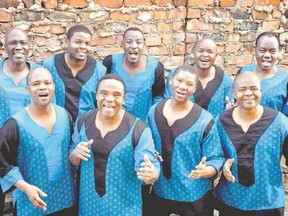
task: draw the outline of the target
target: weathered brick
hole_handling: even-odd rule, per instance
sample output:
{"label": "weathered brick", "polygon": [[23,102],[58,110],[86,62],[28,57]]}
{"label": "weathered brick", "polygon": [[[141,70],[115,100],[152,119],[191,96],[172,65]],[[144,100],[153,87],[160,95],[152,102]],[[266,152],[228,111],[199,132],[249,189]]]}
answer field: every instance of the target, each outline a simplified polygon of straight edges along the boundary
{"label": "weathered brick", "polygon": [[228,34],[228,41],[233,42],[239,42],[239,37],[240,39],[239,33],[234,33],[236,32]]}
{"label": "weathered brick", "polygon": [[154,4],[158,6],[168,6],[172,5],[173,1],[174,0],[154,0]]}
{"label": "weathered brick", "polygon": [[17,0],[1,0],[0,3],[0,8],[3,8],[16,7],[20,4],[19,3]]}
{"label": "weathered brick", "polygon": [[178,44],[174,46],[173,49],[173,55],[177,55],[175,56],[179,55],[183,55],[185,52],[185,45],[183,44]]}
{"label": "weathered brick", "polygon": [[43,3],[44,8],[49,9],[56,8],[58,3],[57,0],[43,0],[42,5]]}
{"label": "weathered brick", "polygon": [[156,10],[155,12],[154,10],[152,17],[153,15],[153,19],[157,20],[162,19],[160,20],[165,19],[167,19],[167,10]]}
{"label": "weathered brick", "polygon": [[157,25],[157,31],[160,33],[166,32],[170,32],[171,30],[171,26],[167,23],[163,21],[164,22],[159,22]]}
{"label": "weathered brick", "polygon": [[188,0],[174,0],[174,4],[176,7],[181,6],[186,6],[186,5],[188,2]]}
{"label": "weathered brick", "polygon": [[129,13],[130,14],[126,13],[123,13],[119,11],[115,11],[110,14],[110,19],[113,20],[131,21],[133,21],[137,19],[138,14],[137,12]]}
{"label": "weathered brick", "polygon": [[193,43],[197,42],[198,38],[197,39],[197,34],[187,33],[186,32],[186,36],[185,39],[186,43]]}
{"label": "weathered brick", "polygon": [[247,21],[249,22],[242,22],[240,25],[240,29],[241,31],[256,30],[258,29],[258,23],[251,21]]}
{"label": "weathered brick", "polygon": [[214,0],[196,0],[198,1],[194,0],[188,0],[188,6],[214,6],[215,4]]}
{"label": "weathered brick", "polygon": [[95,12],[89,12],[91,11],[87,12],[88,11],[83,12],[79,12],[79,16],[82,22],[100,21],[105,21],[109,19],[109,13],[105,11],[101,11],[103,10]]}
{"label": "weathered brick", "polygon": [[247,53],[254,53],[255,49],[254,44],[247,43],[243,43],[243,47],[242,52]]}
{"label": "weathered brick", "polygon": [[239,43],[226,43],[225,50],[226,52],[230,53],[234,53],[239,51],[241,47],[241,44]]}
{"label": "weathered brick", "polygon": [[188,8],[188,13],[187,11],[188,15],[187,13],[187,18],[200,18],[201,16],[201,10],[196,8]]}
{"label": "weathered brick", "polygon": [[166,55],[169,55],[170,53],[170,51],[168,47],[166,46],[161,46],[160,48],[159,46],[160,56]]}
{"label": "weathered brick", "polygon": [[170,34],[163,34],[162,37],[162,43],[165,44],[171,44],[172,42],[172,35]]}
{"label": "weathered brick", "polygon": [[266,6],[271,6],[269,5],[275,6],[279,6],[280,4],[280,0],[255,0],[255,4],[257,5]]}
{"label": "weathered brick", "polygon": [[238,71],[238,70],[241,68],[236,66],[230,67],[226,67],[224,66],[223,70],[224,68],[224,70],[229,76],[236,75]]}
{"label": "weathered brick", "polygon": [[282,16],[282,12],[280,10],[274,9],[272,11],[272,17],[278,19],[276,18],[281,18]]}
{"label": "weathered brick", "polygon": [[99,59],[102,59],[108,55],[114,54],[116,53],[123,52],[123,48],[119,47],[111,46],[104,46],[106,47],[100,46],[96,46],[92,48],[92,50],[94,54],[95,55],[99,57]]}
{"label": "weathered brick", "polygon": [[253,20],[262,20],[266,18],[267,16],[267,12],[263,11],[252,10],[252,16]]}
{"label": "weathered brick", "polygon": [[[62,0],[62,3],[65,4],[66,4],[72,7],[83,8],[87,7],[88,5],[88,4],[87,0]],[[51,0],[47,0],[49,1]]]}
{"label": "weathered brick", "polygon": [[164,56],[160,58],[160,60],[164,65],[165,69],[170,70],[170,69],[184,64],[184,57],[182,56]]}
{"label": "weathered brick", "polygon": [[192,19],[187,22],[187,30],[190,31],[209,31],[213,30],[213,24],[209,23],[205,23],[204,21],[196,20],[197,19]]}
{"label": "weathered brick", "polygon": [[160,54],[160,48],[158,47],[149,47],[148,50],[148,54],[152,56],[159,56]]}
{"label": "weathered brick", "polygon": [[51,21],[62,22],[62,21],[65,22],[77,21],[77,14],[75,12],[61,11],[55,11],[52,13],[47,15],[47,16]]}
{"label": "weathered brick", "polygon": [[252,7],[254,4],[254,0],[244,0],[242,1],[244,6],[247,7]]}
{"label": "weathered brick", "polygon": [[235,23],[231,22],[227,24],[226,25],[224,29],[225,32],[233,32],[234,30],[234,24]]}
{"label": "weathered brick", "polygon": [[227,40],[226,36],[224,34],[220,33],[215,33],[213,34],[212,34],[211,38],[216,42],[222,42]]}
{"label": "weathered brick", "polygon": [[148,6],[152,5],[152,4],[151,0],[124,0],[124,5],[128,7],[135,6],[133,7],[141,5],[144,6]]}
{"label": "weathered brick", "polygon": [[225,49],[225,47],[226,46],[222,45],[217,44],[216,51],[217,49],[217,54],[224,53]]}
{"label": "weathered brick", "polygon": [[240,40],[238,40],[245,43],[246,42],[253,42],[257,39],[256,38],[255,32],[249,31],[251,32],[244,33],[246,34],[241,34],[240,36]]}
{"label": "weathered brick", "polygon": [[238,0],[220,0],[220,6],[223,7],[234,7],[236,5],[237,1]]}
{"label": "weathered brick", "polygon": [[11,22],[12,21],[12,17],[11,13],[6,12],[4,11],[0,11],[0,23],[4,23]]}
{"label": "weathered brick", "polygon": [[45,34],[48,33],[56,34],[57,35],[64,34],[66,30],[66,28],[61,26],[62,25],[47,24],[49,25],[45,25],[35,26],[33,29],[34,32],[39,33]]}
{"label": "weathered brick", "polygon": [[173,8],[168,11],[168,18],[171,19],[182,19],[186,18],[186,9],[183,7],[179,7],[177,8]]}
{"label": "weathered brick", "polygon": [[116,39],[115,35],[111,35],[113,36],[102,37],[98,36],[93,36],[91,43],[92,46],[97,45],[112,45],[116,44]]}
{"label": "weathered brick", "polygon": [[19,22],[20,21],[26,21],[30,22],[37,21],[43,21],[45,17],[44,12],[30,11],[23,11],[22,13],[18,13],[13,17],[15,17],[15,21]]}
{"label": "weathered brick", "polygon": [[280,20],[270,20],[268,21],[264,20],[262,24],[263,31],[264,30],[275,30],[279,29],[280,25]]}
{"label": "weathered brick", "polygon": [[144,23],[143,24],[141,23],[142,24],[129,23],[129,27],[137,27],[141,29],[143,33],[155,33],[157,32],[157,28],[156,23],[150,23],[152,24]]}
{"label": "weathered brick", "polygon": [[23,0],[23,1],[25,8],[29,8],[30,7],[34,4],[34,0]]}
{"label": "weathered brick", "polygon": [[234,19],[249,19],[250,14],[248,12],[242,11],[238,11],[234,13],[234,16],[233,14]]}
{"label": "weathered brick", "polygon": [[94,4],[105,7],[110,8],[120,8],[122,5],[123,4],[123,0],[94,0]]}
{"label": "weathered brick", "polygon": [[154,46],[161,45],[161,36],[157,34],[158,35],[154,34],[149,34],[145,39],[146,45],[149,46]]}
{"label": "weathered brick", "polygon": [[252,63],[252,58],[254,57],[246,55],[241,55],[237,56],[233,55],[231,56],[229,57],[231,58],[226,58],[226,62],[227,61],[229,65],[240,65],[238,66],[248,65]]}
{"label": "weathered brick", "polygon": [[49,37],[45,38],[47,37],[34,36],[33,40],[35,44],[37,47],[42,46],[57,46],[61,45],[61,40],[60,42],[58,37]]}
{"label": "weathered brick", "polygon": [[175,21],[177,22],[173,22],[172,25],[172,30],[175,31],[179,32],[180,31],[184,31],[185,29],[185,25],[184,21]]}

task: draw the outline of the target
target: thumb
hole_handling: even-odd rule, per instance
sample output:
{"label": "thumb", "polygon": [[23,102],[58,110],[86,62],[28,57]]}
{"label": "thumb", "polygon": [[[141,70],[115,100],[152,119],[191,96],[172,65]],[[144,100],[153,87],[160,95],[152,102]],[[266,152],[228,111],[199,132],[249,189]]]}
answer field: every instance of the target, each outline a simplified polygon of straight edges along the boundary
{"label": "thumb", "polygon": [[87,147],[92,145],[94,141],[93,139],[90,139],[86,144]]}
{"label": "thumb", "polygon": [[201,164],[205,164],[207,159],[205,156],[204,156],[201,161]]}
{"label": "thumb", "polygon": [[147,154],[144,155],[144,160],[145,162],[149,162],[149,158]]}
{"label": "thumb", "polygon": [[38,192],[39,195],[43,197],[47,197],[48,195],[42,191],[42,190],[38,188],[37,192]]}
{"label": "thumb", "polygon": [[229,97],[227,95],[225,98],[225,101],[227,104],[230,103]]}

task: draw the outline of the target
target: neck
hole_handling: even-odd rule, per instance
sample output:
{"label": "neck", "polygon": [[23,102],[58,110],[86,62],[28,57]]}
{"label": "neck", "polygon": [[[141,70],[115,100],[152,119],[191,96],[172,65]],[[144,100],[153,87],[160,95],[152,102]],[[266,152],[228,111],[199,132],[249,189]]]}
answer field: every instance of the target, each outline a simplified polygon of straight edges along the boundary
{"label": "neck", "polygon": [[261,117],[263,110],[263,106],[259,105],[256,106],[256,107],[250,110],[244,109],[241,107],[236,107],[235,110],[238,114],[240,118],[245,120],[247,121],[251,121],[259,119]]}
{"label": "neck", "polygon": [[41,117],[45,116],[49,116],[53,110],[53,107],[51,103],[48,105],[44,107],[40,107],[35,105],[31,103],[31,104],[27,106],[28,111],[31,113],[33,113],[34,116],[41,116]]}
{"label": "neck", "polygon": [[74,69],[79,69],[83,68],[87,60],[87,58],[84,59],[86,60],[78,60],[72,57],[70,57],[72,56],[68,54],[70,53],[65,53],[64,57],[65,59],[65,61],[69,68]]}
{"label": "neck", "polygon": [[257,65],[255,69],[255,71],[258,77],[261,77],[259,78],[263,77],[266,78],[264,77],[269,77],[275,74],[277,70],[276,66],[274,66],[269,70],[263,70]]}
{"label": "neck", "polygon": [[204,69],[200,69],[195,63],[194,67],[196,70],[199,77],[200,78],[207,78],[213,76],[214,76],[215,72],[215,67],[213,66],[209,67],[211,68]]}
{"label": "neck", "polygon": [[104,125],[111,125],[109,126],[115,125],[120,123],[118,122],[121,122],[125,113],[124,109],[121,109],[115,116],[111,117],[106,117],[102,115],[99,114],[99,111],[98,111],[96,119]]}
{"label": "neck", "polygon": [[171,98],[169,103],[172,110],[177,112],[178,111],[190,110],[192,108],[193,104],[194,103],[189,100],[187,100],[183,102],[178,102],[172,99]]}
{"label": "neck", "polygon": [[27,71],[28,70],[28,66],[27,66],[26,62],[20,63],[21,64],[16,64],[13,62],[8,58],[9,59],[5,60],[6,65],[8,70],[8,74],[11,71],[19,73],[23,72],[23,73]]}

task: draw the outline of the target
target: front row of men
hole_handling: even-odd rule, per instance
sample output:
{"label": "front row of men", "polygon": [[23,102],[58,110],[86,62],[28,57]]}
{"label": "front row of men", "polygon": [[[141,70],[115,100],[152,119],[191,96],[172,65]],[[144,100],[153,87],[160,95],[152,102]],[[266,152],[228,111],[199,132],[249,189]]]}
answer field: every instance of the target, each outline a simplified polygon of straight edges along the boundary
{"label": "front row of men", "polygon": [[[227,110],[214,120],[212,115],[189,99],[197,87],[198,75],[193,67],[185,65],[177,68],[170,81],[172,97],[154,104],[148,113],[148,122],[149,126],[123,109],[125,93],[125,85],[122,79],[116,75],[108,74],[102,77],[97,86],[97,109],[86,112],[79,116],[74,125],[68,112],[63,108],[51,103],[55,88],[50,71],[40,66],[35,68],[27,75],[27,87],[32,103],[8,120],[4,125],[1,132],[0,155],[0,174],[3,191],[13,190],[14,207],[16,215],[84,215],[142,215],[141,184],[155,184],[151,195],[152,215],[168,216],[173,213],[183,216],[189,215],[212,216],[214,207],[218,210],[220,216],[252,216],[256,215],[283,216],[285,203],[280,159],[283,152],[285,158],[288,153],[288,119],[278,111],[259,105],[261,94],[260,80],[252,73],[246,71],[238,75],[234,82],[234,96],[237,102],[237,107]],[[73,176],[75,169],[79,169],[79,191],[77,192]],[[219,182],[213,191],[213,181],[223,166],[223,173]],[[159,152],[163,160],[155,152]],[[69,143],[72,135],[72,144]]]}

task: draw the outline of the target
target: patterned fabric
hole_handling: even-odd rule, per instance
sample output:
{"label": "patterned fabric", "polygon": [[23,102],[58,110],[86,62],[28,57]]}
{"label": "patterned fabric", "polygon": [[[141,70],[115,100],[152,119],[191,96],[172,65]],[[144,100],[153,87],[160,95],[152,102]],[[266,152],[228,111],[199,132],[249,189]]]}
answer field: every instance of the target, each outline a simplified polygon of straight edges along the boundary
{"label": "patterned fabric", "polygon": [[[263,121],[260,119],[256,128],[252,124],[246,134],[250,139],[260,128],[265,127],[266,131],[261,129],[263,132],[259,139],[254,143],[255,153],[252,155],[254,164],[254,183],[245,186],[239,182],[238,168],[240,159],[237,154],[236,148],[232,142],[231,137],[234,139],[242,135],[234,130],[238,127],[232,117],[232,110],[229,110],[220,115],[216,120],[217,125],[221,139],[222,147],[223,145],[225,159],[234,158],[235,162],[233,163],[231,171],[235,178],[235,183],[228,182],[224,176],[222,176],[214,192],[215,197],[227,205],[243,210],[261,210],[285,207],[284,191],[282,177],[281,163],[280,163],[283,147],[285,150],[287,156],[287,142],[286,144],[286,148],[283,145],[285,140],[288,135],[288,119],[282,114],[270,108],[265,108],[263,116],[266,118],[270,116],[274,120],[267,124],[268,121]],[[251,145],[243,146],[242,145],[243,151],[251,151]],[[227,128],[231,129],[228,134]],[[250,176],[246,176],[246,178],[250,178]]]}
{"label": "patterned fabric", "polygon": [[[170,132],[168,132],[162,136],[168,136],[169,133],[177,135],[173,141],[174,147],[170,153],[172,157],[171,162],[171,178],[167,179],[163,174],[163,167],[162,165],[159,179],[154,183],[154,191],[159,196],[166,199],[187,202],[192,202],[197,200],[203,196],[208,191],[212,189],[212,180],[204,178],[196,179],[196,180],[188,178],[189,173],[200,163],[201,159],[205,156],[207,157],[207,161],[206,166],[211,165],[219,172],[224,161],[219,138],[216,126],[213,122],[213,118],[211,114],[195,104],[187,116],[182,119],[177,120],[170,128]],[[163,107],[166,101],[167,100],[160,102],[152,107],[148,116],[149,125],[152,131],[153,137],[155,144],[155,149],[162,155],[162,148],[166,143],[162,140],[159,128],[157,120],[157,116],[163,115]],[[189,124],[193,121],[192,125]],[[180,130],[182,132],[176,132]]]}
{"label": "patterned fabric", "polygon": [[[132,216],[142,215],[141,182],[137,177],[137,173],[144,158],[144,154],[148,154],[149,158],[159,172],[159,164],[154,153],[153,143],[151,131],[147,126],[138,128],[137,129],[139,120],[126,112],[124,117],[119,127],[114,131],[110,131],[104,138],[100,137],[99,132],[95,125],[95,119],[97,110],[90,112],[81,127],[79,132],[77,128],[78,126],[77,120],[75,126],[70,153],[80,141],[87,141],[93,138],[94,142],[89,148],[92,153],[88,161],[82,161],[80,168],[80,186],[79,209],[79,215],[84,216],[103,216],[112,215],[126,216],[134,215]],[[106,150],[105,148],[96,148],[103,140],[107,143],[107,148],[111,148],[108,158],[103,162],[101,158],[95,156],[96,154],[103,155]],[[97,170],[103,171],[105,175],[102,183],[95,178]],[[134,149],[132,144],[134,139],[140,139]],[[106,164],[106,166],[96,167],[99,163]],[[97,149],[102,152],[95,152]],[[104,191],[104,193],[99,193],[99,191]],[[99,189],[106,188],[103,190]]]}
{"label": "patterned fabric", "polygon": [[[8,174],[3,177],[2,181],[4,190],[8,189],[15,184],[18,180],[23,179],[27,182],[38,187],[48,195],[47,197],[41,197],[47,205],[47,210],[44,211],[33,206],[26,194],[17,189],[13,190],[13,202],[17,201],[17,215],[21,215],[26,216],[30,215],[37,216],[46,215],[72,206],[76,201],[75,186],[73,180],[70,164],[68,158],[68,148],[70,140],[70,123],[66,111],[60,107],[54,106],[58,118],[53,126],[53,132],[50,137],[50,145],[54,145],[54,148],[61,152],[59,162],[58,160],[59,167],[58,168],[59,172],[55,172],[51,173],[50,167],[47,165],[51,164],[47,158],[52,158],[47,155],[48,153],[41,142],[38,140],[41,140],[45,129],[31,120],[26,110],[20,112],[13,116],[17,123],[19,130],[19,136],[18,161],[19,167],[13,167]],[[56,135],[63,138],[57,141],[53,138]],[[34,127],[34,131],[30,129]]]}
{"label": "patterned fabric", "polygon": [[[30,103],[30,98],[27,92],[26,91],[26,77],[23,77],[20,81],[18,85],[16,85],[11,77],[5,74],[3,70],[3,66],[5,59],[0,59],[0,127],[2,127],[5,121],[17,112],[21,110]],[[29,65],[30,71],[39,65],[32,62],[25,62]]]}

